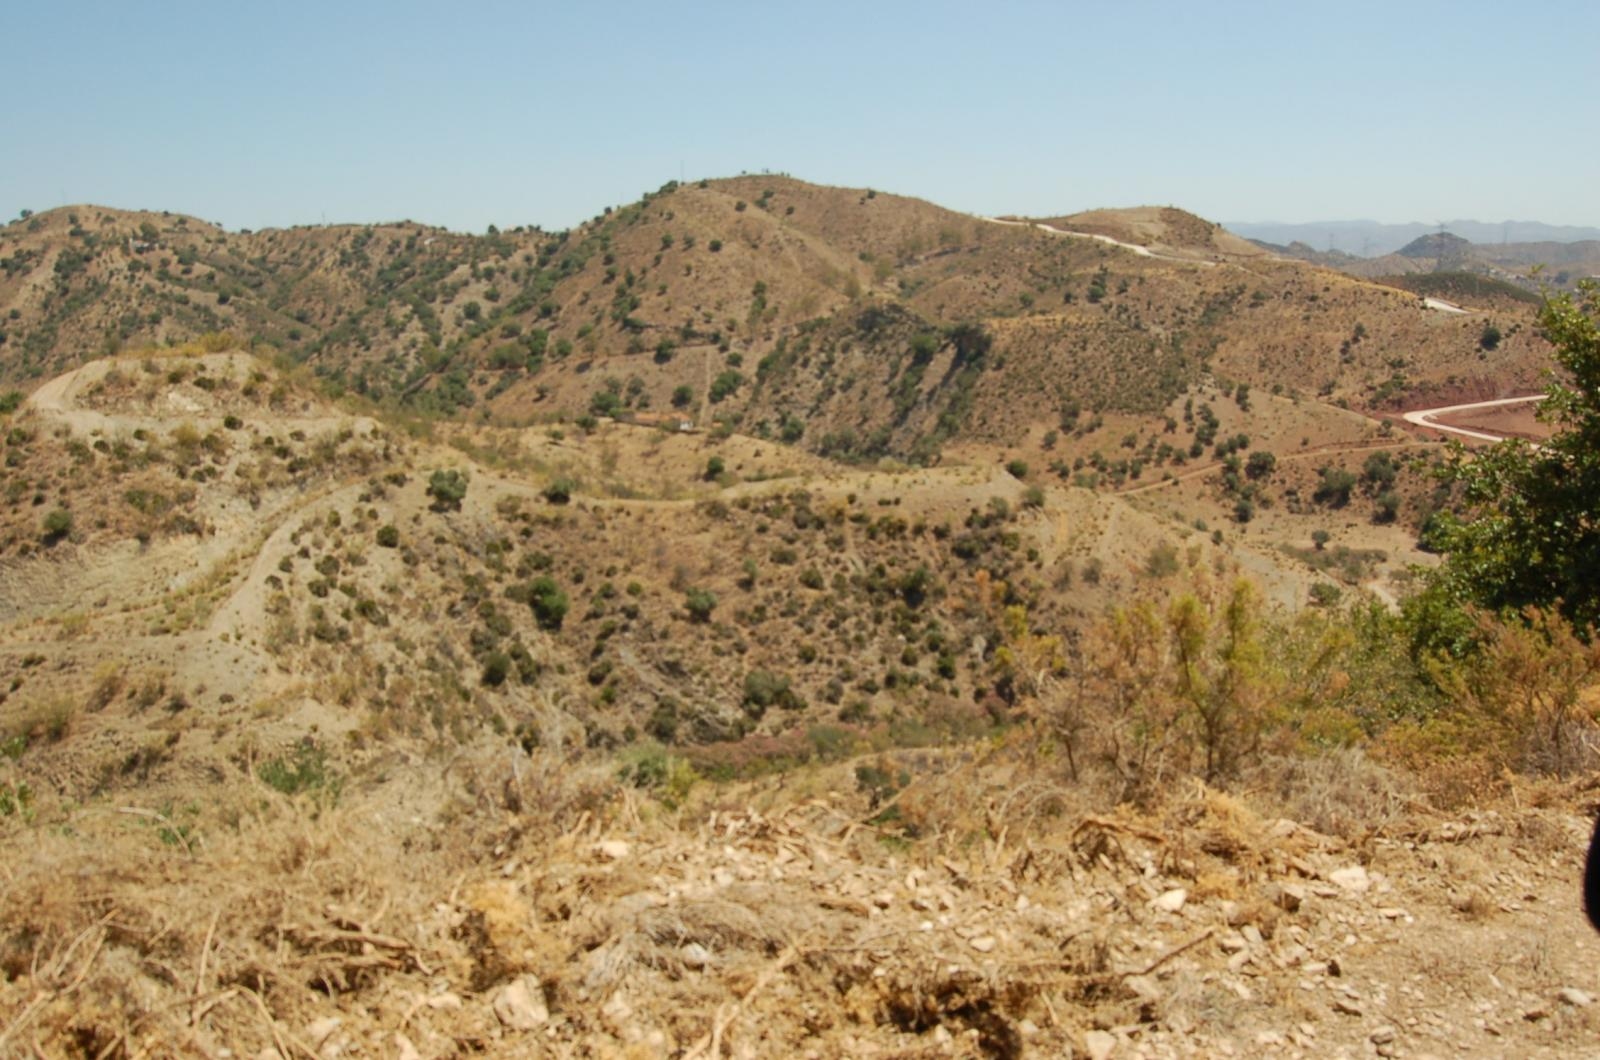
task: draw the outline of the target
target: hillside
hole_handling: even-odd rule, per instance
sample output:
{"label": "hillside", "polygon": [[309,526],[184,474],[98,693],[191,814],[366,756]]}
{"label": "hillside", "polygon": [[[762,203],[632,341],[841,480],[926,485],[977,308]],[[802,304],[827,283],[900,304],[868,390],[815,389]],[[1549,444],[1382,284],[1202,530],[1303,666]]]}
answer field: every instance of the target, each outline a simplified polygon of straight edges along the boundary
{"label": "hillside", "polygon": [[522,422],[644,410],[786,439],[815,452],[857,460],[891,456],[925,462],[960,435],[998,440],[1059,418],[1062,408],[1148,414],[1209,375],[1364,408],[1389,408],[1442,391],[1532,385],[1542,353],[1519,306],[1494,310],[1508,341],[1486,355],[1475,343],[1484,321],[1442,316],[1391,290],[1270,257],[1182,211],[1107,211],[1060,221],[1136,248],[1035,227],[995,224],[887,193],[818,187],[781,177],[750,177],[666,188],[568,233],[517,231],[470,238],[411,225],[226,233],[191,219],[81,208],[16,221],[0,234],[6,377],[33,384],[96,353],[227,329],[327,381],[394,407]]}

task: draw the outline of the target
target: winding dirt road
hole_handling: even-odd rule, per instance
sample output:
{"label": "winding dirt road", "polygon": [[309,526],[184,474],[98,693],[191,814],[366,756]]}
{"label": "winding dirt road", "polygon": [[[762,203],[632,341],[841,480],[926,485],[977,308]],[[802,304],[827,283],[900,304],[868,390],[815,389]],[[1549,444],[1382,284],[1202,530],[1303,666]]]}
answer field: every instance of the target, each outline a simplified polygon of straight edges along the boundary
{"label": "winding dirt road", "polygon": [[1527,396],[1507,398],[1413,411],[1404,413],[1403,418],[1412,425],[1432,430],[1451,433],[1475,440],[1491,442],[1505,441],[1505,436],[1437,422],[1438,417],[1448,415],[1515,404],[1543,401],[1544,394]]}

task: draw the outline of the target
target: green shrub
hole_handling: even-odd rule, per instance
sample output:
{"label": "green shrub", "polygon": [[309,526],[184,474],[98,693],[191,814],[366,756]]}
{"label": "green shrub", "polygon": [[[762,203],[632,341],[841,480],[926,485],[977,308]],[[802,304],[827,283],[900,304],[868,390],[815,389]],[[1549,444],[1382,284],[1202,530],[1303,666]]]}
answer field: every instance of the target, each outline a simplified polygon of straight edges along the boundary
{"label": "green shrub", "polygon": [[71,532],[73,525],[73,518],[71,512],[63,508],[59,508],[50,512],[44,519],[42,525],[43,538],[46,542],[53,543],[66,537]]}
{"label": "green shrub", "polygon": [[789,710],[803,709],[806,703],[793,691],[789,677],[758,668],[749,672],[744,679],[742,705],[749,716],[754,719],[762,717],[768,708],[774,706]]}
{"label": "green shrub", "polygon": [[380,547],[389,548],[396,548],[399,543],[399,532],[396,526],[390,524],[379,528],[376,533],[376,542]]}
{"label": "green shrub", "polygon": [[433,511],[459,510],[468,488],[468,476],[466,472],[454,469],[433,471],[426,492],[432,499],[432,506]]}
{"label": "green shrub", "polygon": [[564,475],[553,480],[543,488],[542,494],[547,502],[554,504],[567,504],[577,488],[577,483],[571,478]]}
{"label": "green shrub", "polygon": [[527,587],[527,597],[529,605],[539,625],[546,630],[559,630],[570,607],[569,599],[552,578],[545,574],[531,581]]}
{"label": "green shrub", "polygon": [[336,801],[342,788],[343,778],[328,769],[325,751],[305,741],[297,749],[291,758],[277,757],[262,764],[257,771],[262,781],[275,790],[289,796],[305,793],[330,801]]}
{"label": "green shrub", "polygon": [[718,602],[717,597],[709,591],[701,588],[691,588],[685,592],[684,607],[691,621],[703,623],[709,620]]}

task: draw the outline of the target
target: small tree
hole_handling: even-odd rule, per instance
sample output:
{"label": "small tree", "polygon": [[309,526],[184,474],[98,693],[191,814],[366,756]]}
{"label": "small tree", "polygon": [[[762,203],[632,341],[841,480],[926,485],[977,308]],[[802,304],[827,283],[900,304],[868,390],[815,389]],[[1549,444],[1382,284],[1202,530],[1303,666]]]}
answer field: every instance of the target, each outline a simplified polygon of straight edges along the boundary
{"label": "small tree", "polygon": [[468,475],[464,472],[454,469],[442,469],[432,472],[426,492],[432,499],[431,509],[441,512],[449,510],[459,511],[468,487]]}

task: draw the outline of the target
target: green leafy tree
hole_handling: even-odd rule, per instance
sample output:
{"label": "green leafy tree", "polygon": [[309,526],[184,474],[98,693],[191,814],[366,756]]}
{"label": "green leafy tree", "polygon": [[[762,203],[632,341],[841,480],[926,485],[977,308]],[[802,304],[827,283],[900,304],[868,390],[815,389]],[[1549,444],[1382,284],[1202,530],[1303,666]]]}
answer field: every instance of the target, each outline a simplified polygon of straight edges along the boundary
{"label": "green leafy tree", "polygon": [[1543,330],[1554,346],[1557,368],[1538,416],[1556,429],[1551,439],[1537,446],[1513,438],[1473,455],[1458,445],[1443,475],[1464,489],[1463,509],[1440,519],[1433,538],[1447,559],[1410,608],[1426,646],[1459,650],[1472,640],[1471,626],[1460,605],[1469,604],[1503,612],[1554,606],[1582,630],[1600,622],[1600,414],[1600,284],[1586,280],[1575,294],[1561,293],[1547,299],[1539,315]]}

